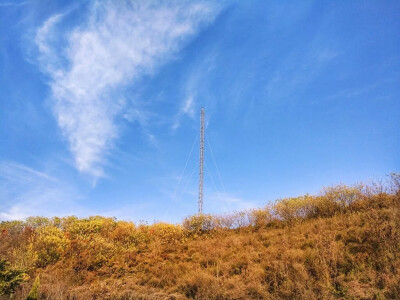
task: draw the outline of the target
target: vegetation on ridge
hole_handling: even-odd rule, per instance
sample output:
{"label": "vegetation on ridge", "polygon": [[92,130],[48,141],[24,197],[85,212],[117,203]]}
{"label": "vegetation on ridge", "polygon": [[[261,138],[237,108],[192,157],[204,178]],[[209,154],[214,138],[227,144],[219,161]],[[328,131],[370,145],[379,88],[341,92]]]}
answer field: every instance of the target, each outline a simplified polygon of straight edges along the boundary
{"label": "vegetation on ridge", "polygon": [[22,221],[0,222],[0,293],[7,297],[12,294],[15,299],[114,299],[332,299],[336,298],[355,299],[400,299],[400,176],[392,173],[390,182],[383,184],[339,186],[324,189],[319,195],[282,199],[263,209],[244,211],[222,216],[200,215],[186,218],[181,225],[158,223],[152,225],[138,224],[98,216],[82,219],[74,217],[52,218],[33,217]]}

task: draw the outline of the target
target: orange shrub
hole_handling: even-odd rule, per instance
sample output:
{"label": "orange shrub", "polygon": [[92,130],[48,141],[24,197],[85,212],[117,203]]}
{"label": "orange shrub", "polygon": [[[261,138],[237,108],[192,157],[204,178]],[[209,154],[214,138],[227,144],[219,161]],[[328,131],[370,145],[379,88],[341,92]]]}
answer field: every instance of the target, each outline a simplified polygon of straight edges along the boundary
{"label": "orange shrub", "polygon": [[110,238],[115,241],[127,246],[135,244],[138,244],[140,239],[138,239],[138,236],[136,228],[134,224],[130,222],[119,221],[112,232],[110,232]]}

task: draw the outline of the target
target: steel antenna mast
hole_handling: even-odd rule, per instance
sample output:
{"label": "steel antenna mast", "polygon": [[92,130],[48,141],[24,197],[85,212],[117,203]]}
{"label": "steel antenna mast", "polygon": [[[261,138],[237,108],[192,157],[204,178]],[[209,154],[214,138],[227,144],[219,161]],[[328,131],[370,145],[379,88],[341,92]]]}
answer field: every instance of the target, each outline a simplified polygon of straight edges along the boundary
{"label": "steel antenna mast", "polygon": [[203,212],[203,195],[204,197],[203,188],[204,167],[204,109],[202,106],[201,110],[200,125],[200,134],[199,165],[199,185],[198,206],[198,213],[200,216]]}

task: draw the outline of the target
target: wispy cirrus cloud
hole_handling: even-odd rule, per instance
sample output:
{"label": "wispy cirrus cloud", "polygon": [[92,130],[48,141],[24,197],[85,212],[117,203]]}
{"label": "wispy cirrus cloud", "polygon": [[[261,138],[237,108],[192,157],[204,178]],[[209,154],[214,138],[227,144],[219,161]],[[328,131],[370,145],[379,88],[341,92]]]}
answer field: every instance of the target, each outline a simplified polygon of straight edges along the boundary
{"label": "wispy cirrus cloud", "polygon": [[80,194],[71,186],[66,182],[50,174],[13,161],[0,161],[0,220],[9,220],[22,219],[32,215],[50,216],[60,214],[65,215],[82,213],[85,214],[89,213],[76,201],[82,198]]}
{"label": "wispy cirrus cloud", "polygon": [[248,209],[252,209],[257,207],[257,203],[253,201],[246,200],[231,194],[215,192],[207,196],[208,203],[209,209],[213,211],[213,213],[226,213],[234,211],[240,211]]}
{"label": "wispy cirrus cloud", "polygon": [[65,16],[61,15],[52,16],[38,30],[36,36],[36,44],[40,52],[40,64],[50,77],[50,85],[54,102],[54,111],[58,124],[67,140],[78,170],[96,177],[104,176],[103,168],[107,155],[119,133],[117,122],[118,117],[122,117],[126,108],[126,101],[121,89],[128,84],[132,84],[144,75],[151,74],[162,64],[173,58],[179,49],[206,24],[212,22],[219,10],[217,5],[207,1],[169,1],[161,2],[120,0],[122,1],[94,1],[88,10],[87,21],[72,30],[66,30],[63,24]]}
{"label": "wispy cirrus cloud", "polygon": [[31,182],[35,178],[37,178],[53,182],[57,180],[53,177],[47,174],[36,170],[24,165],[11,162],[0,162],[0,176],[4,179],[15,182],[22,183]]}
{"label": "wispy cirrus cloud", "polygon": [[177,114],[175,115],[172,126],[172,129],[175,130],[179,128],[182,116],[186,115],[192,118],[194,117],[195,107],[194,94],[190,93],[181,104],[180,108]]}
{"label": "wispy cirrus cloud", "polygon": [[32,1],[24,1],[20,2],[16,1],[11,1],[13,2],[9,1],[11,2],[6,2],[0,3],[0,7],[11,7],[22,6],[30,3]]}

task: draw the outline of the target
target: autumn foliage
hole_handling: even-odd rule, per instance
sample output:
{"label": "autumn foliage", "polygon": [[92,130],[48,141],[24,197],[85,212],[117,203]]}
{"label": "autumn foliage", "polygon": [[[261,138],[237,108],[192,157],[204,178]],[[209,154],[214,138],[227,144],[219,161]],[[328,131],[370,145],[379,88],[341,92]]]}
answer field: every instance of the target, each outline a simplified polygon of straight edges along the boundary
{"label": "autumn foliage", "polygon": [[307,195],[279,200],[263,209],[243,211],[220,216],[197,215],[186,218],[181,225],[163,223],[139,224],[97,216],[81,219],[75,217],[55,218],[32,217],[22,221],[0,222],[0,292],[6,300],[11,294],[16,299],[237,299],[400,299],[400,175],[392,174],[389,182],[376,184],[347,186],[343,185],[326,188],[318,195]]}

